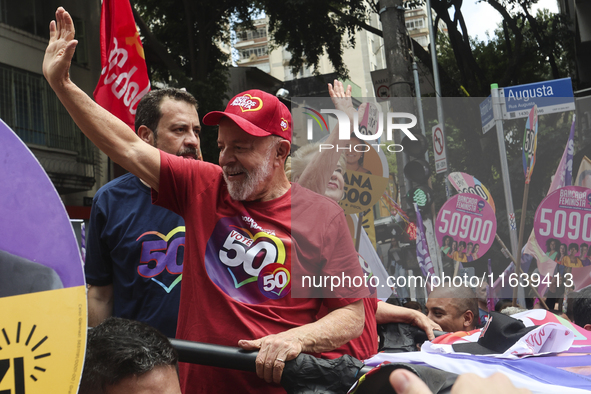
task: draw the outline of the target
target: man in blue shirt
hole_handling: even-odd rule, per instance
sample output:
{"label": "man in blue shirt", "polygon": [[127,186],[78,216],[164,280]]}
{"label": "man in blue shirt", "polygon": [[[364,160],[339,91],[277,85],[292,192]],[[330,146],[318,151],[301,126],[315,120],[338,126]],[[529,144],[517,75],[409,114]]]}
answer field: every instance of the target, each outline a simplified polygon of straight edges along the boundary
{"label": "man in blue shirt", "polygon": [[[180,297],[185,239],[185,227],[183,219],[174,213],[151,203],[150,187],[141,179],[129,173],[110,182],[101,188],[94,197],[89,227],[85,271],[88,285],[89,326],[96,326],[109,316],[121,317],[145,322],[171,337],[175,336]],[[195,98],[187,92],[177,89],[163,89],[149,92],[138,105],[135,126],[138,136],[147,143],[166,152],[191,159],[199,159],[199,138],[200,126]]]}

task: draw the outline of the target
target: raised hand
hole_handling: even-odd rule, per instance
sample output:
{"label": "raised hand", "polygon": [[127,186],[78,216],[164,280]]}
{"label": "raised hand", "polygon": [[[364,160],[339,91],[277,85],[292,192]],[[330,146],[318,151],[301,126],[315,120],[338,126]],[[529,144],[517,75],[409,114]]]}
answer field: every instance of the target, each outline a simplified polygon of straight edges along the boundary
{"label": "raised hand", "polygon": [[69,75],[70,66],[78,41],[74,39],[75,35],[75,31],[73,21],[69,13],[63,7],[59,7],[56,12],[56,20],[50,22],[50,38],[48,46],[46,50],[43,62],[43,73],[48,82],[54,89],[60,84],[64,84],[70,82]]}
{"label": "raised hand", "polygon": [[328,86],[329,93],[335,107],[335,109],[342,111],[348,114],[352,118],[353,114],[356,110],[353,106],[351,98],[351,93],[352,89],[349,84],[345,91],[343,84],[339,81],[335,79],[334,82],[334,86],[329,83]]}

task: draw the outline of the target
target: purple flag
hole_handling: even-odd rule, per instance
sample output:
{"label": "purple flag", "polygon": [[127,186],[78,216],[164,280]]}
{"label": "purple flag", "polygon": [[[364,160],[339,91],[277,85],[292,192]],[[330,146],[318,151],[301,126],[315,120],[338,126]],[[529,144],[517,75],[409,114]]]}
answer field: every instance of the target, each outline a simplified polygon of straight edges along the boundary
{"label": "purple flag", "polygon": [[84,221],[81,225],[81,253],[82,261],[85,262],[86,250],[85,230],[85,225]]}
{"label": "purple flag", "polygon": [[567,144],[566,168],[565,175],[565,182],[564,186],[572,186],[572,168],[573,164],[574,144],[574,140],[573,142],[574,137],[575,127],[576,115],[573,115],[573,119],[570,132],[569,137]]}
{"label": "purple flag", "polygon": [[417,220],[416,250],[418,263],[424,276],[427,278],[434,275],[434,270],[433,265],[431,260],[425,235],[423,228],[423,224],[422,219],[420,212],[416,203],[414,203],[414,207],[416,212]]}

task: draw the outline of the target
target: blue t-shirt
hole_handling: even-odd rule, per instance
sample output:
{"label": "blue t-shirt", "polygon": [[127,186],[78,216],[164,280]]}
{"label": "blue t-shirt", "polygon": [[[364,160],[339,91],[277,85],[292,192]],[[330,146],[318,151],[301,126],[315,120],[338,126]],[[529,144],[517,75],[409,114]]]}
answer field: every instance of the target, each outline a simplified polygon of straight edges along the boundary
{"label": "blue t-shirt", "polygon": [[113,316],[142,321],[156,328],[169,337],[175,337],[179,307],[185,240],[185,228],[183,218],[164,208],[152,205],[150,188],[142,183],[137,177],[131,174],[126,174],[110,182],[101,188],[94,197],[89,226],[85,270],[87,284],[101,286],[113,284]]}

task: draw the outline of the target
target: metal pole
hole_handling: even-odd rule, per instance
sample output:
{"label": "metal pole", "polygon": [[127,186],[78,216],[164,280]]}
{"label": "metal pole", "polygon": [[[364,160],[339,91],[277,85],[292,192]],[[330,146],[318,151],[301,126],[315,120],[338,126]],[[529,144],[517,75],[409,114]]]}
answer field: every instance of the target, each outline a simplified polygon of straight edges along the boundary
{"label": "metal pole", "polygon": [[[426,132],[422,104],[418,71],[418,67],[416,61],[413,59],[412,67],[413,71],[417,109],[419,116],[419,121],[422,134],[426,137]],[[443,272],[443,268],[440,253],[434,253],[434,251],[438,251],[439,247],[433,231],[429,232],[425,231],[425,235],[430,250],[430,254],[434,263],[435,274],[437,275],[441,272]],[[431,224],[431,218],[427,216],[424,221],[425,228]],[[434,208],[434,204],[431,204],[432,218],[436,218]],[[425,160],[428,164],[429,162],[428,150],[425,153]],[[431,184],[429,184],[430,188]]]}
{"label": "metal pole", "polygon": [[[502,102],[499,93],[498,84],[491,84],[491,95],[493,102],[493,110],[496,128],[500,158],[501,170],[508,220],[510,233],[510,239],[512,256],[517,256],[518,251],[518,239],[516,222],[511,190],[504,135],[503,124]],[[523,289],[520,285],[519,290],[519,301],[522,307],[525,307],[525,301]]]}
{"label": "metal pole", "polygon": [[491,84],[491,94],[493,101],[493,109],[495,121],[500,158],[501,170],[508,218],[508,222],[510,227],[510,231],[511,251],[514,257],[517,255],[518,240],[514,209],[512,198],[510,182],[504,136],[502,113],[502,103],[500,98],[497,84]]}
{"label": "metal pole", "polygon": [[[419,78],[418,71],[418,67],[416,62],[413,58],[412,67],[414,80],[415,92],[417,104],[417,111],[419,115],[419,122],[422,134],[426,137],[426,132],[423,111],[421,97]],[[428,150],[425,153],[425,162],[429,162]]]}
{"label": "metal pole", "polygon": [[[429,33],[431,50],[431,56],[435,89],[438,118],[438,122],[441,128],[444,140],[445,140],[445,131],[444,116],[441,95],[441,91],[437,60],[435,36],[432,17],[431,2],[430,0],[426,0],[426,7]],[[445,173],[445,188],[447,200],[451,197],[451,191],[448,178],[449,170],[449,164],[448,169]],[[444,142],[444,154],[446,158],[448,158],[447,151],[447,144]]]}

